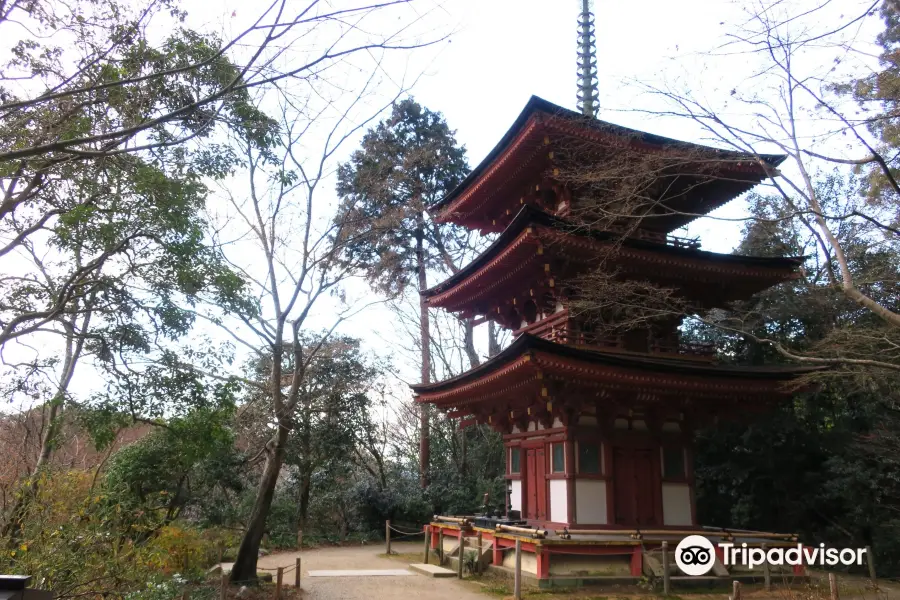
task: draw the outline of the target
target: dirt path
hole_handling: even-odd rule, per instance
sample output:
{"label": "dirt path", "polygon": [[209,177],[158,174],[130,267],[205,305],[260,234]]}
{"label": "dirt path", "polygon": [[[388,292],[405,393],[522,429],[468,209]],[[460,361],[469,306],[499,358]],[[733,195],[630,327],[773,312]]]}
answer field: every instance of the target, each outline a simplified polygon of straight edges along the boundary
{"label": "dirt path", "polygon": [[[406,568],[408,564],[378,555],[385,551],[382,545],[356,547],[334,547],[302,551],[302,574],[301,583],[305,599],[320,600],[486,600],[489,596],[473,591],[471,586],[452,579],[436,579],[417,574],[410,576],[339,577],[307,577],[308,571],[327,570],[393,570]],[[298,552],[272,554],[259,559],[260,570],[273,571],[278,567],[293,568]],[[412,555],[421,549],[418,543],[395,543],[393,547],[395,552]],[[285,585],[293,585],[295,574],[285,574]]]}
{"label": "dirt path", "polygon": [[[409,563],[420,561],[421,547],[419,543],[394,543],[393,550],[400,555],[389,559],[383,555],[384,546],[333,547],[302,551],[302,587],[304,600],[487,600],[508,595],[510,582],[500,578],[487,576],[478,583],[459,581],[455,579],[436,579],[417,574],[406,576],[332,577],[308,577],[309,571],[335,570],[389,570],[406,569]],[[593,600],[597,598],[623,600],[655,600],[656,594],[631,586],[625,586],[612,589],[590,588],[555,592],[527,590],[524,597],[529,600]],[[829,600],[827,576],[813,571],[811,585],[798,585],[793,588],[780,586],[767,593],[759,585],[745,586],[744,595],[753,600]],[[900,584],[880,580],[877,593],[868,588],[866,577],[842,575],[838,578],[841,600],[900,600]],[[298,552],[285,552],[259,558],[259,569],[274,573],[278,566],[293,569]],[[690,589],[674,590],[681,600],[726,600],[730,589],[696,591]],[[296,574],[292,571],[285,575],[284,585],[294,586]]]}

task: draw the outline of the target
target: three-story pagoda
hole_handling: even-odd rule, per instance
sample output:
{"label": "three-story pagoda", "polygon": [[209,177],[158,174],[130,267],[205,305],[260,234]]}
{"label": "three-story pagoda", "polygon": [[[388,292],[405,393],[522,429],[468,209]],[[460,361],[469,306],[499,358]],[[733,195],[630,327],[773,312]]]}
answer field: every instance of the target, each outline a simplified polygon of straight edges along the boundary
{"label": "three-story pagoda", "polygon": [[[464,424],[485,423],[504,434],[509,495],[508,504],[533,526],[607,529],[696,527],[692,435],[696,428],[720,417],[739,418],[789,396],[786,384],[799,370],[774,367],[739,367],[716,364],[713,347],[687,344],[680,339],[680,318],[664,318],[639,324],[611,335],[597,330],[591,320],[573,310],[573,279],[598,268],[613,270],[621,281],[648,281],[673,290],[697,311],[723,307],[800,275],[801,258],[768,258],[706,252],[698,244],[671,237],[671,232],[742,194],[769,175],[783,157],[745,155],[672,140],[609,124],[533,97],[501,141],[457,188],[431,209],[437,220],[499,235],[489,248],[458,273],[423,293],[429,306],[496,323],[516,335],[509,346],[479,366],[449,380],[413,387],[418,402],[432,404]],[[576,226],[570,217],[580,204],[579,190],[559,178],[554,156],[561,152],[577,164],[576,146],[588,164],[625,151],[649,155],[677,147],[696,157],[713,157],[715,166],[693,176],[684,170],[656,187],[658,211],[636,223],[632,216],[624,228]]]}

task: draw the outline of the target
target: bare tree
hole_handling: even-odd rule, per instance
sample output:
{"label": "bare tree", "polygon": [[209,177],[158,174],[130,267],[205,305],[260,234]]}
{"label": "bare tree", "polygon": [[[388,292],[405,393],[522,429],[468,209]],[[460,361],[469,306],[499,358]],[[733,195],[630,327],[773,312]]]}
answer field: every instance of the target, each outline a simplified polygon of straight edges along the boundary
{"label": "bare tree", "polygon": [[[795,219],[815,243],[813,258],[825,279],[822,283],[879,320],[882,326],[849,343],[845,333],[841,345],[835,338],[816,348],[797,351],[780,341],[750,329],[759,319],[713,313],[701,318],[708,324],[768,346],[786,358],[800,363],[900,370],[895,360],[900,312],[888,291],[896,284],[896,274],[883,272],[871,278],[861,275],[854,254],[863,239],[868,251],[897,255],[899,188],[896,177],[896,148],[884,142],[879,130],[893,123],[892,98],[864,97],[852,96],[853,83],[879,77],[872,58],[874,45],[865,38],[878,17],[877,2],[858,3],[856,12],[822,3],[753,0],[746,2],[747,20],[729,31],[728,42],[708,55],[745,76],[718,100],[695,90],[701,83],[691,79],[677,86],[638,82],[638,86],[662,107],[639,110],[652,116],[690,120],[719,151],[710,151],[673,144],[649,155],[629,140],[596,161],[574,160],[598,152],[574,143],[561,151],[559,176],[580,193],[576,217],[587,226],[620,233],[622,239],[649,235],[663,219],[682,226],[705,211],[691,212],[681,200],[699,185],[722,192],[730,187],[740,193],[764,177],[768,190],[761,195],[770,209],[739,218],[746,224],[772,227]],[[613,302],[633,309],[632,316],[640,319],[697,316],[696,308],[679,301],[677,290],[634,283],[639,289],[616,288],[615,242],[602,261],[608,266],[584,278],[582,302],[586,310]],[[866,175],[866,186],[847,187],[843,198],[825,198],[825,178],[837,170],[852,178],[853,168]],[[882,10],[890,27],[893,9],[888,2]],[[690,246],[690,241],[670,239],[670,243]],[[638,297],[652,298],[651,302],[637,303]]]}
{"label": "bare tree", "polygon": [[[0,6],[0,33],[16,45],[11,60],[0,69],[0,273],[0,347],[11,340],[32,335],[69,313],[74,305],[97,291],[101,274],[110,263],[129,260],[129,254],[148,239],[145,231],[132,231],[85,254],[81,264],[55,276],[52,294],[39,284],[40,274],[22,273],[19,266],[23,253],[28,261],[54,247],[61,230],[109,210],[110,201],[124,192],[106,171],[124,173],[146,188],[150,165],[164,172],[198,166],[203,176],[218,177],[229,171],[240,154],[221,142],[224,128],[240,128],[252,143],[263,146],[271,135],[266,118],[249,105],[250,92],[265,87],[310,86],[325,77],[347,76],[342,70],[356,57],[422,45],[414,25],[424,18],[407,7],[413,0],[364,1],[337,8],[319,0],[296,3],[278,0],[265,5],[246,27],[227,41],[183,27],[184,14],[172,0],[155,0],[138,9],[111,2],[9,1]],[[400,16],[401,25],[380,36],[377,20]],[[153,27],[173,32],[158,42],[148,32]]]}
{"label": "bare tree", "polygon": [[239,348],[251,351],[265,367],[265,383],[245,381],[265,406],[272,424],[271,436],[258,455],[265,458],[256,498],[231,576],[232,581],[255,580],[257,557],[274,491],[283,465],[285,443],[296,422],[295,416],[307,371],[338,326],[372,302],[352,299],[344,285],[359,273],[365,262],[341,256],[346,245],[357,241],[346,234],[348,207],[343,205],[336,215],[323,196],[323,186],[334,174],[336,153],[406,91],[402,86],[391,98],[373,107],[382,74],[380,59],[375,59],[368,78],[359,83],[352,95],[334,83],[323,81],[312,89],[279,87],[279,133],[271,147],[263,151],[244,141],[245,182],[240,184],[237,177],[219,190],[229,205],[210,219],[219,225],[212,234],[226,259],[248,282],[260,305],[254,314],[238,314],[236,320],[210,309],[204,313],[206,319],[219,325]]}

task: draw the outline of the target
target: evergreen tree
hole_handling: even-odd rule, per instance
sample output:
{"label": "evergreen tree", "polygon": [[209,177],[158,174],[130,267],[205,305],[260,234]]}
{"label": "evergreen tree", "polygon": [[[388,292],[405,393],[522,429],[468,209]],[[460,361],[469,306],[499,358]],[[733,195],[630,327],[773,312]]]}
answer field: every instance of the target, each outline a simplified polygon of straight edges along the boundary
{"label": "evergreen tree", "polygon": [[[400,294],[412,285],[420,292],[426,289],[428,269],[442,266],[455,271],[459,254],[465,250],[468,234],[452,227],[442,226],[428,217],[427,209],[462,181],[468,170],[464,148],[458,145],[451,130],[442,115],[421,106],[411,98],[395,103],[390,117],[380,123],[363,137],[361,148],[339,167],[337,191],[344,198],[350,226],[345,228],[345,236],[354,242],[347,245],[347,253],[367,265],[367,278],[377,290],[390,294]],[[430,324],[427,305],[420,299],[419,308],[422,382],[430,382],[432,373]],[[429,462],[429,419],[427,407],[423,407],[420,418],[420,470],[422,485],[426,487]]]}

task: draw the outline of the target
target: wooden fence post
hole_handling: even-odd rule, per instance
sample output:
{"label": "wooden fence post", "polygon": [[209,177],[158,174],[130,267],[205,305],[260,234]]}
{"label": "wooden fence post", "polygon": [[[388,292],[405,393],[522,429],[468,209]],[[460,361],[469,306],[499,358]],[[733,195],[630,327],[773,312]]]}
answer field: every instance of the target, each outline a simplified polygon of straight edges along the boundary
{"label": "wooden fence post", "polygon": [[741,583],[737,580],[733,580],[733,600],[741,600]]}
{"label": "wooden fence post", "polygon": [[283,567],[278,567],[276,577],[275,600],[281,600],[282,594],[283,577],[284,569]]}
{"label": "wooden fence post", "polygon": [[298,556],[296,559],[295,568],[296,577],[295,580],[295,587],[300,588],[301,586],[301,557]]}
{"label": "wooden fence post", "polygon": [[385,554],[389,556],[391,553],[391,535],[390,520],[386,520],[385,525],[385,532],[386,536],[385,547]]}
{"label": "wooden fence post", "polygon": [[429,564],[429,557],[430,535],[430,526],[426,524],[424,527],[424,539],[425,537],[424,546],[424,555],[423,560],[424,564]]}
{"label": "wooden fence post", "polygon": [[663,540],[662,545],[662,558],[663,580],[663,592],[666,597],[670,594],[670,582],[669,563],[668,542]]}
{"label": "wooden fence post", "polygon": [[873,588],[878,588],[877,581],[874,559],[871,546],[866,546],[865,551],[868,567],[869,575]]}
{"label": "wooden fence post", "polygon": [[439,566],[443,566],[444,560],[444,530],[442,526],[439,530]]}
{"label": "wooden fence post", "polygon": [[761,548],[764,553],[763,571],[764,577],[764,591],[771,591],[771,572],[770,565],[768,561],[768,551],[767,546],[764,542],[762,545],[761,543]]}
{"label": "wooden fence post", "polygon": [[302,529],[298,529],[297,537],[297,541],[298,551],[302,551],[303,533]]}
{"label": "wooden fence post", "polygon": [[483,534],[479,531],[477,534],[477,544],[476,569],[479,574],[481,571],[481,564],[483,548]]}
{"label": "wooden fence post", "polygon": [[836,577],[834,573],[829,573],[828,576],[831,600],[839,600],[839,595]]}
{"label": "wooden fence post", "polygon": [[514,581],[514,600],[521,600],[521,577],[521,539],[517,537],[515,544],[515,558]]}
{"label": "wooden fence post", "polygon": [[457,573],[459,580],[464,578],[463,571],[465,556],[465,538],[462,529],[460,529],[459,541],[458,550],[458,573]]}
{"label": "wooden fence post", "polygon": [[227,589],[228,585],[228,576],[223,569],[221,573],[220,580],[220,600],[226,600]]}

